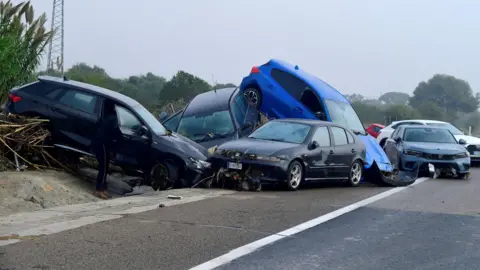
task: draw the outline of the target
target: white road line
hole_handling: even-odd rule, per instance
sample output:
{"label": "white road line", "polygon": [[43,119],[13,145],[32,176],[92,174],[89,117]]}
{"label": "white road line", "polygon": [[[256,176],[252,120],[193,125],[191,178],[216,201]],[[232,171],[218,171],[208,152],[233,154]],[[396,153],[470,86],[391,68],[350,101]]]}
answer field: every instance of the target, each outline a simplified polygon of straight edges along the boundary
{"label": "white road line", "polygon": [[258,249],[282,239],[296,234],[321,224],[345,214],[353,211],[359,208],[380,200],[428,180],[428,178],[419,178],[414,184],[404,187],[397,187],[355,203],[318,217],[278,233],[271,235],[235,249],[225,254],[206,262],[189,269],[192,270],[208,270],[216,268],[231,262],[232,261],[246,255],[252,253]]}

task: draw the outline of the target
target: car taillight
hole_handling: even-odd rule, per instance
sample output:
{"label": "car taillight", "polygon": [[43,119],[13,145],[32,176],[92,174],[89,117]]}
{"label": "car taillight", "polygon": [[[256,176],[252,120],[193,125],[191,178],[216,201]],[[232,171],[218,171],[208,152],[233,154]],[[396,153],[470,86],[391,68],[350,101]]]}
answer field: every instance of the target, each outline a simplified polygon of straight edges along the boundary
{"label": "car taillight", "polygon": [[9,93],[8,96],[9,99],[14,103],[21,101],[22,99],[21,97],[11,93]]}
{"label": "car taillight", "polygon": [[252,75],[254,73],[260,73],[260,71],[258,67],[257,66],[253,66],[255,67],[252,67],[251,71]]}

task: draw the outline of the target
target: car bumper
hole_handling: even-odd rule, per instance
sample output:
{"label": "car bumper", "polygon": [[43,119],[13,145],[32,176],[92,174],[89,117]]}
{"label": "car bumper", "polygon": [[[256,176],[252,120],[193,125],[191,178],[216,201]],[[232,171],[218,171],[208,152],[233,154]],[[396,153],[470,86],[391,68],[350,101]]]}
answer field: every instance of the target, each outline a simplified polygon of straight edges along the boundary
{"label": "car bumper", "polygon": [[431,164],[436,168],[434,169],[439,169],[443,171],[452,171],[453,168],[456,173],[466,173],[470,172],[470,165],[471,161],[470,157],[456,159],[454,160],[435,160],[415,157],[413,156],[403,155],[401,161],[403,170],[411,171],[416,170],[420,167],[424,167],[423,165],[427,164]]}
{"label": "car bumper", "polygon": [[[258,160],[253,160],[245,159],[237,161],[234,161],[227,158],[222,158],[216,157],[209,160],[212,164],[212,169],[213,167],[215,171],[220,169],[225,170],[232,172],[236,172],[242,175],[248,176],[259,180],[263,183],[274,182],[286,182],[288,178],[287,174],[289,163],[288,161],[284,160],[277,162]],[[233,169],[228,166],[229,163],[234,163],[241,164],[241,169]]]}

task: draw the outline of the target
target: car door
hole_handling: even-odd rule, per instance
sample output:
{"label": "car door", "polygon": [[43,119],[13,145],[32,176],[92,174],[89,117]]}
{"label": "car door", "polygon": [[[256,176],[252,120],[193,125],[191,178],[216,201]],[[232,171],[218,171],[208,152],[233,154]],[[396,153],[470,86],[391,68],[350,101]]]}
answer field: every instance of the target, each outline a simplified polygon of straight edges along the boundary
{"label": "car door", "polygon": [[162,125],[169,130],[172,131],[176,132],[178,125],[183,114],[183,110],[176,113],[172,116],[163,122]]}
{"label": "car door", "polygon": [[89,153],[91,153],[91,143],[94,138],[99,117],[100,99],[101,98],[92,93],[76,89],[65,88],[51,93],[55,97],[55,101],[49,106],[50,112],[50,116],[53,129],[52,135],[54,142],[57,146],[66,146]]}
{"label": "car door", "polygon": [[396,129],[392,134],[386,141],[385,145],[384,150],[392,165],[397,166],[398,164],[398,144],[399,144],[396,140],[402,136],[403,136],[404,127],[402,126],[401,126],[396,128]]}
{"label": "car door", "polygon": [[260,119],[258,110],[251,106],[249,106],[247,101],[244,95],[237,93],[233,99],[230,105],[231,112],[234,117],[238,131],[239,137],[248,136],[256,127]]}
{"label": "car door", "polygon": [[[305,158],[308,165],[306,177],[306,180],[320,180],[329,178],[331,169],[330,165],[332,148],[330,134],[328,128],[325,126],[319,126],[316,130],[309,143],[309,151],[306,155]],[[311,147],[315,144],[314,148]]]}
{"label": "car door", "polygon": [[273,68],[270,73],[270,74],[278,88],[284,89],[288,94],[287,96],[283,95],[278,95],[278,99],[276,100],[276,104],[272,104],[272,110],[277,110],[283,117],[281,118],[306,118],[305,116],[304,107],[299,100],[300,100],[303,91],[306,89],[307,85],[304,81],[289,73],[279,69]]}
{"label": "car door", "polygon": [[115,109],[118,118],[120,131],[122,134],[122,138],[115,142],[116,148],[116,152],[115,163],[121,166],[133,166],[141,168],[149,160],[151,152],[151,139],[148,134],[140,134],[140,129],[144,124],[137,115],[128,108],[124,106],[116,104]]}
{"label": "car door", "polygon": [[331,154],[332,162],[331,169],[332,167],[332,178],[343,178],[348,176],[349,171],[351,163],[353,159],[356,154],[357,149],[355,149],[355,145],[350,143],[345,129],[331,125],[330,129],[332,134],[333,140],[333,153]]}

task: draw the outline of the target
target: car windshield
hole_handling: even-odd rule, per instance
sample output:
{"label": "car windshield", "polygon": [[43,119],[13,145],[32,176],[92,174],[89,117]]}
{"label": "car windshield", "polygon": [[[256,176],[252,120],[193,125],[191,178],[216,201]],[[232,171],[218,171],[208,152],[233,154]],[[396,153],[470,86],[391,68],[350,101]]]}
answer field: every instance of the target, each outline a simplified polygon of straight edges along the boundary
{"label": "car windshield", "polygon": [[365,130],[362,123],[359,118],[355,111],[351,105],[347,103],[336,101],[328,99],[325,99],[326,106],[332,122],[343,126],[355,132],[360,132],[365,134]]}
{"label": "car windshield", "polygon": [[448,129],[438,128],[406,128],[404,136],[404,142],[412,142],[435,143],[447,143],[456,144],[457,142],[453,135],[452,135]]}
{"label": "car windshield", "polygon": [[303,142],[307,136],[312,126],[304,124],[288,122],[278,121],[273,121],[267,123],[252,133],[248,138],[252,138],[264,140],[279,141],[299,144]]}
{"label": "car windshield", "polygon": [[427,125],[441,127],[448,129],[453,135],[464,135],[464,133],[451,124],[449,123],[427,123]]}
{"label": "car windshield", "polygon": [[146,109],[141,105],[137,105],[137,106],[132,107],[135,111],[145,122],[152,130],[155,133],[159,135],[165,135],[167,132],[163,125]]}
{"label": "car windshield", "polygon": [[185,116],[180,120],[178,127],[177,132],[194,141],[199,142],[227,136],[234,132],[234,126],[231,115],[228,109],[223,111],[217,111],[212,113],[206,114],[200,114]]}

